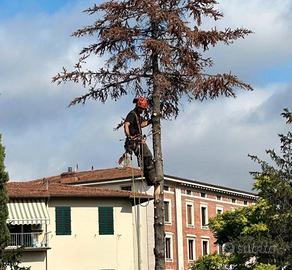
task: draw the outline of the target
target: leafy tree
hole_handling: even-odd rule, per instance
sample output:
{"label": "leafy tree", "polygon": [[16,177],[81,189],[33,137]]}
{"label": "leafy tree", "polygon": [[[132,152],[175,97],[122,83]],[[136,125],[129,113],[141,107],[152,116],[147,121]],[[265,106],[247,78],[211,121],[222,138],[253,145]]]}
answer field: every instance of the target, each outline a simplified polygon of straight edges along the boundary
{"label": "leafy tree", "polygon": [[[15,249],[5,250],[3,263],[4,267],[3,269],[16,270],[30,270],[30,267],[24,267],[20,266],[23,253],[23,248],[19,248]],[[1,267],[0,269],[2,270]]]}
{"label": "leafy tree", "polygon": [[[251,86],[241,81],[235,75],[228,73],[211,75],[208,71],[213,65],[213,60],[203,54],[208,50],[220,42],[228,45],[238,38],[243,38],[252,31],[242,28],[233,30],[229,28],[221,31],[214,28],[206,31],[201,25],[203,17],[208,17],[216,21],[224,16],[215,7],[217,0],[118,0],[106,2],[89,8],[84,11],[97,18],[93,24],[82,28],[72,34],[76,37],[91,36],[95,37],[94,42],[81,50],[79,60],[72,71],[65,69],[54,77],[53,81],[60,83],[70,81],[82,84],[89,92],[74,99],[70,104],[84,103],[89,99],[106,102],[108,98],[116,100],[125,95],[129,94],[145,96],[151,100],[152,126],[154,159],[156,172],[156,182],[154,190],[154,213],[156,269],[164,269],[164,208],[163,199],[163,192],[164,178],[161,142],[161,118],[169,119],[178,116],[180,100],[185,97],[188,101],[209,99],[214,99],[220,96],[235,97],[235,87],[251,91]],[[95,70],[90,68],[87,63],[90,58],[96,59],[96,57],[104,57],[105,63],[103,67]]]}
{"label": "leafy tree", "polygon": [[193,265],[191,268],[191,270],[224,270],[226,269],[226,265],[229,263],[230,259],[230,258],[216,254],[211,254],[199,258]]}
{"label": "leafy tree", "polygon": [[0,135],[0,270],[10,269],[13,270],[27,270],[30,268],[24,267],[19,267],[20,259],[22,255],[22,249],[13,250],[9,250],[5,249],[9,244],[10,238],[10,233],[7,225],[8,211],[7,204],[9,199],[7,194],[6,185],[9,179],[8,174],[5,169],[4,161],[5,157],[5,149],[1,142],[1,133]]}
{"label": "leafy tree", "polygon": [[265,264],[260,264],[256,266],[255,270],[277,270],[276,266],[275,265]]}
{"label": "leafy tree", "polygon": [[225,255],[214,254],[216,253],[208,255],[199,258],[191,267],[190,270],[220,270],[235,269],[248,270],[246,269],[253,270],[277,270],[277,268],[275,265],[267,264],[260,263],[260,264],[248,266],[246,265],[238,265],[236,262],[236,257],[231,254]]}
{"label": "leafy tree", "polygon": [[[292,269],[292,172],[292,133],[289,131],[286,135],[280,134],[281,150],[281,154],[277,154],[274,150],[268,150],[266,151],[273,162],[273,166],[255,156],[249,156],[261,166],[261,172],[251,172],[255,180],[254,189],[258,191],[258,199],[255,205],[235,210],[234,212],[226,212],[210,221],[210,227],[213,231],[219,244],[225,244],[225,248],[226,252],[232,254],[229,264],[235,265],[235,269],[245,269],[251,267],[258,267],[255,269],[272,269],[276,267],[279,269],[283,268],[288,269]],[[287,108],[282,114],[287,120],[287,124],[291,124],[292,114]]]}

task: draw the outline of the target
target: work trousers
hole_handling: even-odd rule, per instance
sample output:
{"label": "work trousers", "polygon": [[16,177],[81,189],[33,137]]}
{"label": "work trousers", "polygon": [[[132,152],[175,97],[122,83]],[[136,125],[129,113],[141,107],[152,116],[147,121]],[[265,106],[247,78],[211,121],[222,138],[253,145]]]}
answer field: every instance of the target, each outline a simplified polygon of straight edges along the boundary
{"label": "work trousers", "polygon": [[137,140],[131,140],[127,139],[125,144],[125,148],[126,152],[130,154],[134,153],[135,154],[137,158],[138,164],[141,168],[143,171],[144,176],[147,183],[150,186],[154,185],[156,173],[155,172],[155,168],[153,160],[153,157],[151,152],[145,141]]}

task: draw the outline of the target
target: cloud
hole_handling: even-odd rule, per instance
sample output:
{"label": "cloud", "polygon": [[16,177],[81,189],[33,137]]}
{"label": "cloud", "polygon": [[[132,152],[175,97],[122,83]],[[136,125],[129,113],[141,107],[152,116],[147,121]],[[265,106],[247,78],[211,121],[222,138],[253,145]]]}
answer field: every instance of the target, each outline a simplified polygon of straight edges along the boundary
{"label": "cloud", "polygon": [[[219,72],[232,70],[234,73],[239,74],[241,78],[248,80],[252,83],[263,83],[260,79],[259,75],[263,74],[263,70],[267,71],[275,67],[275,65],[283,65],[292,61],[292,53],[291,49],[292,43],[292,2],[288,0],[275,1],[271,0],[225,0],[220,2],[218,7],[224,14],[224,18],[216,23],[218,29],[243,27],[252,30],[255,34],[251,34],[244,39],[235,41],[231,46],[222,45],[210,50],[210,54],[215,57],[215,67]],[[210,21],[207,26],[211,27]]]}
{"label": "cloud", "polygon": [[265,153],[265,149],[272,148],[278,149],[279,143],[277,133],[284,133],[287,129],[280,115],[284,107],[291,106],[292,94],[292,86],[276,85],[271,85],[264,88],[256,88],[254,92],[240,94],[237,99],[223,99],[213,102],[189,104],[184,112],[177,121],[164,123],[164,149],[166,168],[168,172],[177,175],[183,175],[200,180],[205,180],[211,182],[248,190],[251,189],[253,182],[248,172],[258,168],[247,157],[248,154],[254,154],[266,159]]}
{"label": "cloud", "polygon": [[[9,20],[2,21],[0,28],[0,40],[1,44],[0,53],[1,58],[0,69],[1,78],[0,83],[0,120],[0,127],[3,134],[7,155],[6,163],[12,178],[30,178],[49,173],[56,173],[67,164],[66,157],[67,153],[63,152],[68,146],[70,131],[73,131],[77,124],[85,120],[86,116],[82,112],[82,108],[68,110],[67,106],[72,98],[84,91],[80,86],[72,85],[57,86],[51,83],[52,76],[62,69],[62,66],[73,66],[78,56],[78,50],[83,47],[84,41],[70,38],[70,34],[80,26],[80,21],[86,24],[89,20],[86,15],[79,12],[86,7],[78,3],[69,10],[63,9],[54,14],[35,13],[35,16],[28,17],[24,14],[19,14]],[[60,154],[60,159],[56,158],[56,154]],[[53,162],[58,159],[58,164]]]}

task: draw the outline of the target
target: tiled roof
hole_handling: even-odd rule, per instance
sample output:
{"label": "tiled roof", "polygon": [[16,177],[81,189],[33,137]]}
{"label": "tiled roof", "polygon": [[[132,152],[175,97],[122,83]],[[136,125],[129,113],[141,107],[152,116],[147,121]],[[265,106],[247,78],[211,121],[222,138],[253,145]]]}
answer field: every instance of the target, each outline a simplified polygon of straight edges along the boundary
{"label": "tiled roof", "polygon": [[83,186],[73,186],[60,183],[50,183],[45,180],[41,181],[21,182],[9,182],[7,185],[8,194],[10,198],[28,198],[51,197],[64,197],[68,198],[73,197],[89,197],[93,198],[100,197],[113,197],[133,199],[134,197],[139,198],[143,200],[151,199],[152,197],[148,195],[141,193],[136,193],[128,191],[116,190],[100,188],[89,187]]}
{"label": "tiled roof", "polygon": [[[51,186],[51,184],[61,184],[71,186],[75,186],[80,184],[91,183],[97,183],[115,180],[130,179],[134,176],[136,178],[141,177],[141,170],[137,168],[126,167],[122,168],[113,168],[93,170],[88,171],[72,172],[66,172],[56,176],[48,177],[42,179],[32,180],[28,183],[41,184],[46,180]],[[200,182],[196,180],[192,179],[187,179],[179,177],[169,175],[165,175],[166,180],[177,182],[182,181],[188,183],[192,186],[197,186],[197,188],[208,189],[220,192],[222,190],[235,196],[239,196],[255,198],[256,194],[250,192],[244,191],[222,186],[212,184],[205,182]]]}
{"label": "tiled roof", "polygon": [[[72,184],[77,183],[100,182],[108,180],[124,179],[131,178],[132,176],[136,177],[141,176],[141,170],[137,168],[124,167],[126,168],[116,168],[102,169],[86,171],[74,172],[66,172],[59,175],[45,178],[45,179],[51,183],[55,183]],[[36,179],[29,182],[42,182],[44,179]]]}
{"label": "tiled roof", "polygon": [[43,186],[38,183],[24,182],[8,182],[7,184],[7,188],[8,194],[10,198],[21,197],[21,198],[26,197],[48,197],[49,195],[48,191]]}

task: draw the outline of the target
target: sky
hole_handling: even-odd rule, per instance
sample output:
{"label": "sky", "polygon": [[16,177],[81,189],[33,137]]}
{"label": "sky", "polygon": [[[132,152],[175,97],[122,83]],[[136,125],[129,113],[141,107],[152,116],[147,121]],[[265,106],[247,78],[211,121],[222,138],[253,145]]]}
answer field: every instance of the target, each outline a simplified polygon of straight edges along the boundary
{"label": "sky", "polygon": [[[69,168],[78,165],[79,170],[85,170],[116,167],[118,158],[123,152],[123,132],[112,130],[132,108],[131,97],[126,97],[115,103],[111,101],[105,104],[93,102],[68,108],[69,101],[85,91],[81,86],[71,83],[58,86],[52,83],[52,77],[62,70],[63,66],[70,69],[76,63],[80,49],[87,44],[86,39],[77,39],[70,36],[73,31],[94,21],[94,17],[86,15],[81,11],[96,2],[92,0],[0,0],[0,131],[2,135],[2,141],[6,148],[6,167],[12,180],[23,181],[60,174]],[[228,27],[245,27],[251,29],[254,33],[230,46],[218,45],[207,53],[214,58],[214,73],[231,71],[242,80],[251,84],[255,90],[251,92],[238,91],[236,99],[220,98],[214,101],[184,103],[181,113],[177,119],[172,121],[163,121],[162,132],[165,174],[173,175],[249,191],[252,189],[253,179],[248,172],[260,169],[249,159],[248,154],[254,154],[266,160],[265,149],[272,148],[279,150],[279,140],[277,134],[287,132],[287,127],[280,115],[284,107],[292,108],[292,0],[220,0],[218,8],[224,13],[225,18],[216,24],[219,30]],[[95,64],[98,68],[102,63],[97,59]],[[214,26],[208,22],[206,27]],[[150,146],[152,139],[147,139]]]}

